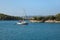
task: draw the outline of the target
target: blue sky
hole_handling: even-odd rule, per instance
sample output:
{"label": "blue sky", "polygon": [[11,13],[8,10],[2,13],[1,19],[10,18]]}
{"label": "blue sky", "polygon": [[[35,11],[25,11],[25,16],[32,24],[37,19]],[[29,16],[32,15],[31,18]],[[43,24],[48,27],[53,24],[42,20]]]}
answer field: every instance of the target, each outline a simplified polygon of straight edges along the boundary
{"label": "blue sky", "polygon": [[4,13],[10,15],[19,16],[23,16],[24,15],[24,11],[25,9],[25,13],[29,16],[30,15],[42,15],[40,16],[45,15],[54,15],[58,13],[60,13],[60,0],[0,0],[0,13]]}

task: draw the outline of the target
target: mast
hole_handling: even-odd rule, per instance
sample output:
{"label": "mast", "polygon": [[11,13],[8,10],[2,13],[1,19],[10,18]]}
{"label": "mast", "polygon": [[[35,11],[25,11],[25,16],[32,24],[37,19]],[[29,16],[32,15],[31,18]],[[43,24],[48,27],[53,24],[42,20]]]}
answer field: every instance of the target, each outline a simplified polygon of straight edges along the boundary
{"label": "mast", "polygon": [[27,15],[26,17],[26,12],[24,8],[23,12],[24,10],[24,19],[26,19]]}

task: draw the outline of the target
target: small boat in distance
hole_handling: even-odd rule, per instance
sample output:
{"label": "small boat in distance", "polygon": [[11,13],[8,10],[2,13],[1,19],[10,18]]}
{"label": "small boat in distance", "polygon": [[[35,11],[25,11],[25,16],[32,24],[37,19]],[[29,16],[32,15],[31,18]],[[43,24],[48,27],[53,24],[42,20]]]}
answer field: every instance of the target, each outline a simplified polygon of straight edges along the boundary
{"label": "small boat in distance", "polygon": [[26,16],[25,9],[24,11],[25,15],[23,19],[24,20],[18,20],[20,21],[16,23],[18,24],[25,25],[29,24],[25,21]]}
{"label": "small boat in distance", "polygon": [[21,21],[17,22],[17,24],[27,25],[28,23],[25,21]]}

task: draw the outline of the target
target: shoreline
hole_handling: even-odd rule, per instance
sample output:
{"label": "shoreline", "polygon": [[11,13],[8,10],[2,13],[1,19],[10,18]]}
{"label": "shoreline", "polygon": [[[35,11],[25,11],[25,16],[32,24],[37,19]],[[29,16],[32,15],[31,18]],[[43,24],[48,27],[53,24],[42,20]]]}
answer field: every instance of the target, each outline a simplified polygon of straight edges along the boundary
{"label": "shoreline", "polygon": [[[52,20],[45,20],[47,21],[39,20],[29,20],[30,22],[35,23],[60,23],[60,21]],[[1,21],[19,21],[17,20],[0,20]]]}
{"label": "shoreline", "polygon": [[[48,20],[44,21],[44,23],[60,23],[60,21],[52,20]],[[43,24],[43,21],[41,20],[30,20],[30,22],[42,22]]]}

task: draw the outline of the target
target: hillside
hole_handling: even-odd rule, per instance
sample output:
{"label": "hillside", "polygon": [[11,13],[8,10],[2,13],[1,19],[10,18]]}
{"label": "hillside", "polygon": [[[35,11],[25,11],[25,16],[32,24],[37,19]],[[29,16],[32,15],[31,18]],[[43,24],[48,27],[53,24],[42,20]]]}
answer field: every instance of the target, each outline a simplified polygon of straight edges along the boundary
{"label": "hillside", "polygon": [[0,12],[0,20],[22,20],[22,18],[21,17],[13,16],[8,15],[4,14],[1,14]]}

